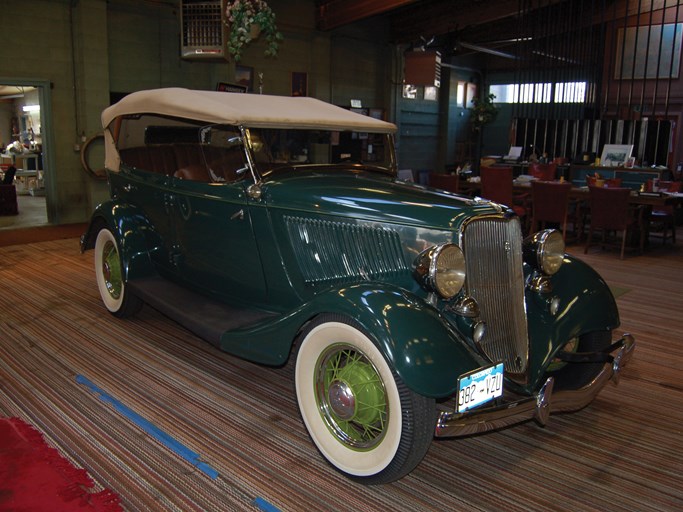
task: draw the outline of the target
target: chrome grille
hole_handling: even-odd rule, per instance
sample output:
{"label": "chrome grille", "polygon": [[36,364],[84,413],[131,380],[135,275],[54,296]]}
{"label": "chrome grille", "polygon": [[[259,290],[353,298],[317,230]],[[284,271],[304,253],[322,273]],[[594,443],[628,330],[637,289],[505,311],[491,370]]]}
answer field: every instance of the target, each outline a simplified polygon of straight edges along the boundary
{"label": "chrome grille", "polygon": [[467,268],[467,291],[479,303],[482,320],[486,322],[487,327],[486,334],[480,344],[482,350],[493,362],[504,361],[506,371],[515,374],[522,374],[526,369],[528,361],[528,335],[525,310],[524,293],[524,277],[522,263],[522,235],[518,218],[508,219],[497,217],[485,217],[469,222],[465,227],[462,239]]}
{"label": "chrome grille", "polygon": [[284,220],[294,252],[304,279],[306,283],[317,283],[330,281],[341,282],[358,280],[359,278],[372,279],[383,277],[392,277],[410,271],[403,257],[399,235],[396,231],[377,225],[365,225],[353,223],[328,221],[287,216]]}

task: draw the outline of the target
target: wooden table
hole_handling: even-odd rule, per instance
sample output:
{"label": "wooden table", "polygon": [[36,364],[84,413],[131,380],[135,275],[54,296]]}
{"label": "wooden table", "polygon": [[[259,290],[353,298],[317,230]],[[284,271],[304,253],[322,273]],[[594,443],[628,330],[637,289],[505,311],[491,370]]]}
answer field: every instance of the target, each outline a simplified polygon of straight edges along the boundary
{"label": "wooden table", "polygon": [[[637,191],[633,190],[630,195],[629,203],[633,206],[638,208],[638,215],[641,229],[645,230],[645,236],[646,244],[649,237],[649,220],[651,212],[655,208],[662,208],[666,206],[672,206],[683,205],[683,193],[663,193],[659,195],[641,194]],[[589,201],[590,193],[587,186],[581,187],[576,187],[572,186],[569,196],[571,200],[585,204]],[[517,179],[513,183],[513,191],[516,195],[523,194],[527,194],[529,204],[531,204],[531,182],[527,181],[521,182]],[[473,196],[480,193],[481,189],[481,182],[460,182],[460,187],[461,193]],[[577,238],[580,240],[583,235],[583,225],[578,226]]]}
{"label": "wooden table", "polygon": [[[678,204],[683,204],[683,193],[674,194],[664,193],[660,195],[654,195],[650,193],[641,194],[634,190],[630,194],[629,203],[636,206],[640,205],[644,206],[655,207],[674,206]],[[589,187],[574,187],[573,185],[569,195],[571,199],[580,200],[588,200],[590,196]],[[531,189],[531,182],[522,183],[513,183],[513,191],[516,193],[530,193]],[[480,183],[478,188],[476,189],[480,190]]]}

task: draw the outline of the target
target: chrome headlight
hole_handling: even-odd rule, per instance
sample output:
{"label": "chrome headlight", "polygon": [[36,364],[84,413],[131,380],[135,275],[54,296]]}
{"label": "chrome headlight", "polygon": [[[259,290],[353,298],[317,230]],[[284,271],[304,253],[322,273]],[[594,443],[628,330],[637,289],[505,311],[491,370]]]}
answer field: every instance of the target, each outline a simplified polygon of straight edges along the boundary
{"label": "chrome headlight", "polygon": [[564,260],[565,248],[565,244],[561,233],[555,230],[547,229],[536,233],[524,241],[524,261],[528,264],[537,269],[546,275],[553,275],[558,271]]}
{"label": "chrome headlight", "polygon": [[460,247],[454,244],[447,243],[434,246],[420,254],[414,263],[414,274],[419,283],[428,291],[435,292],[444,299],[450,299],[459,293],[465,283],[465,265],[464,256]]}

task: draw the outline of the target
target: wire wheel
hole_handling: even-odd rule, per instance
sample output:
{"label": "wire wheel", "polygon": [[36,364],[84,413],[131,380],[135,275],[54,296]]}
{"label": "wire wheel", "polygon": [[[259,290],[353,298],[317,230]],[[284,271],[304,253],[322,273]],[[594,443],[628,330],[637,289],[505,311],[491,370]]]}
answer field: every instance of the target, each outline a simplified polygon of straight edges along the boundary
{"label": "wire wheel", "polygon": [[101,298],[108,310],[114,315],[122,318],[135,314],[142,306],[142,300],[127,291],[119,247],[116,238],[109,229],[103,228],[98,233],[95,245],[95,269],[97,282]]}
{"label": "wire wheel", "polygon": [[372,484],[391,482],[407,474],[421,461],[428,449],[433,437],[436,420],[435,401],[409,390],[388,364],[384,356],[366,333],[351,319],[337,314],[322,314],[307,325],[302,334],[296,361],[295,380],[297,399],[303,420],[312,439],[322,454],[335,468],[361,483]]}
{"label": "wire wheel", "polygon": [[324,420],[332,432],[340,441],[355,449],[361,450],[371,448],[382,440],[387,426],[389,413],[388,401],[385,389],[378,371],[363,353],[350,345],[331,345],[328,350],[321,354],[315,376],[317,401]]}

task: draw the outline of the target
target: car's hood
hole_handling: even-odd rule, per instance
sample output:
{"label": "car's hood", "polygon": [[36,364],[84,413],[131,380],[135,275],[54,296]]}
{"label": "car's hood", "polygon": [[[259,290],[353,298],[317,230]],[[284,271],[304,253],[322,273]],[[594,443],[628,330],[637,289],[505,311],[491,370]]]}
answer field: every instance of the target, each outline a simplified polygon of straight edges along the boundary
{"label": "car's hood", "polygon": [[358,220],[404,224],[422,228],[454,230],[465,220],[473,215],[498,211],[490,203],[479,201],[419,185],[394,180],[377,174],[355,171],[300,171],[272,178],[263,185],[264,197],[269,207],[288,209],[301,213],[308,212],[315,215],[345,216]]}

